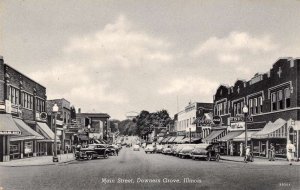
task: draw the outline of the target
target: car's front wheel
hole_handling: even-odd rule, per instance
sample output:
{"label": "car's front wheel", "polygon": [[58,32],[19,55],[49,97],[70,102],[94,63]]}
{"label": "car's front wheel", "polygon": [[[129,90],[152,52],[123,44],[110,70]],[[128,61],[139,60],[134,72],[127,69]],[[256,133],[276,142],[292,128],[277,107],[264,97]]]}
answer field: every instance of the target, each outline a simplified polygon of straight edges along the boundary
{"label": "car's front wheel", "polygon": [[88,160],[92,160],[93,158],[92,154],[88,154],[87,157]]}
{"label": "car's front wheel", "polygon": [[107,159],[108,158],[108,154],[106,153],[104,153],[104,158]]}

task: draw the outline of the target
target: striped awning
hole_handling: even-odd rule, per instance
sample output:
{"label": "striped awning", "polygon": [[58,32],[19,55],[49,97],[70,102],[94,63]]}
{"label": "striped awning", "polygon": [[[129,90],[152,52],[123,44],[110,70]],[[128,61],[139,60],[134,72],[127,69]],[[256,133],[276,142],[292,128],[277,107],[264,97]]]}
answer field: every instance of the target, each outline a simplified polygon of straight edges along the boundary
{"label": "striped awning", "polygon": [[12,136],[10,140],[11,141],[29,140],[31,139],[34,140],[39,140],[44,139],[44,137],[35,131],[31,128],[25,123],[20,119],[14,118],[14,121],[22,133],[20,136]]}
{"label": "striped awning", "polygon": [[[233,140],[234,141],[239,141],[237,142],[241,141],[245,141],[245,132],[244,132],[238,136],[234,137]],[[247,140],[250,141],[254,134],[258,132],[259,131],[247,131]]]}
{"label": "striped awning", "polygon": [[222,137],[222,133],[223,134],[227,132],[224,130],[214,130],[216,131],[212,131],[207,137],[203,138],[203,139],[202,141],[207,143],[214,142]]}
{"label": "striped awning", "polygon": [[287,127],[286,123],[287,123],[284,119],[278,118],[274,123],[270,122],[266,124],[264,128],[260,131],[254,134],[253,134],[252,138],[260,139],[277,138],[286,138],[287,136]]}
{"label": "striped awning", "polygon": [[234,131],[230,132],[226,135],[219,139],[218,141],[222,141],[222,142],[226,141],[231,140],[236,137],[242,134],[244,131]]}

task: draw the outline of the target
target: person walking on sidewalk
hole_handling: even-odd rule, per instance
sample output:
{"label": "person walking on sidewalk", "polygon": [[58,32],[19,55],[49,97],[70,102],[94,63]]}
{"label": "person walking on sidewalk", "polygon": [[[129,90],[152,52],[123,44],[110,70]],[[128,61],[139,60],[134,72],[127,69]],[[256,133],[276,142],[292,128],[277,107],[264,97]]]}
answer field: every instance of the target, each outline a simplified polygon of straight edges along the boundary
{"label": "person walking on sidewalk", "polygon": [[289,139],[287,146],[286,147],[287,154],[287,158],[289,162],[289,165],[292,165],[292,162],[290,161],[294,160],[295,148],[294,143],[293,145]]}
{"label": "person walking on sidewalk", "polygon": [[275,148],[273,144],[274,143],[271,143],[270,148],[270,154],[269,161],[275,161]]}
{"label": "person walking on sidewalk", "polygon": [[244,156],[243,155],[243,143],[240,143],[240,157]]}

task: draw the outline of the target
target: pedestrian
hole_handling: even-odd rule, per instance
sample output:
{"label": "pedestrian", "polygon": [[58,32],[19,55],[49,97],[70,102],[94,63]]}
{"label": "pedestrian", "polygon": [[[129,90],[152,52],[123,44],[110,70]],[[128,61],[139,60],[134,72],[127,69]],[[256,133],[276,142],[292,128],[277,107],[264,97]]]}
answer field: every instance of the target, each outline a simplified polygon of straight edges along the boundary
{"label": "pedestrian", "polygon": [[118,148],[115,150],[117,157],[118,155],[119,149]]}
{"label": "pedestrian", "polygon": [[271,143],[270,148],[270,152],[269,161],[275,161],[275,148],[273,144],[274,143]]}
{"label": "pedestrian", "polygon": [[295,148],[294,144],[292,144],[290,140],[289,140],[286,147],[287,154],[287,158],[289,162],[289,165],[292,165],[292,162],[290,161],[294,160]]}
{"label": "pedestrian", "polygon": [[240,157],[244,156],[243,155],[243,143],[240,143]]}
{"label": "pedestrian", "polygon": [[230,146],[230,156],[233,156],[233,143],[231,141]]}

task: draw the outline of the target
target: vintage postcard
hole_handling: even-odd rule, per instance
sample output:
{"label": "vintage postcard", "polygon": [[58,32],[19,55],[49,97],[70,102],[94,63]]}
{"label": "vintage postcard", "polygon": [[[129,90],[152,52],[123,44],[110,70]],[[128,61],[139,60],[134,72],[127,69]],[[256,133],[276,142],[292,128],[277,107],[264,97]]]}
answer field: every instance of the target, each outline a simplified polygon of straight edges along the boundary
{"label": "vintage postcard", "polygon": [[257,190],[300,190],[300,32],[300,1],[256,0],[0,0],[0,190],[136,190],[145,189],[180,190],[184,189]]}

